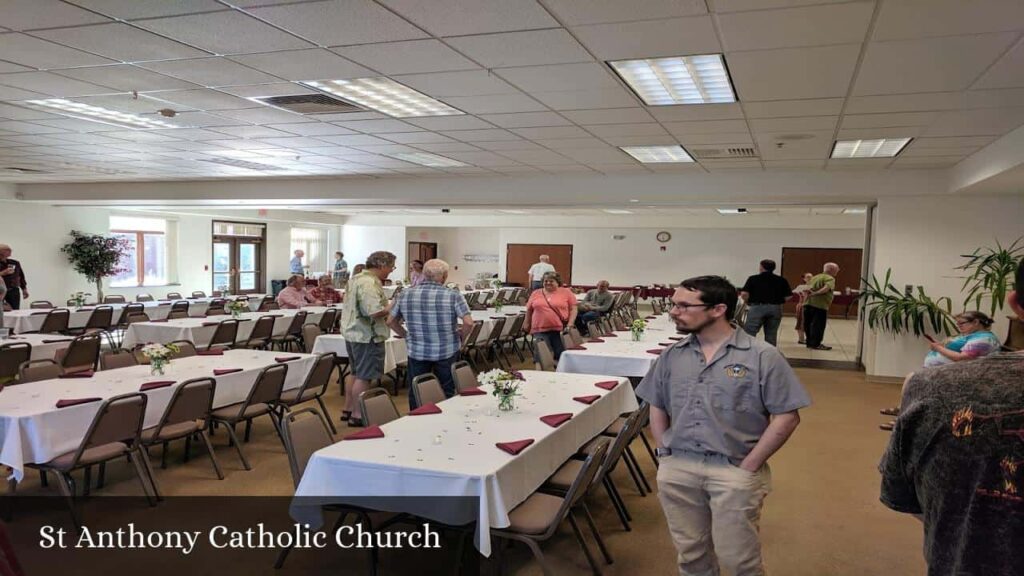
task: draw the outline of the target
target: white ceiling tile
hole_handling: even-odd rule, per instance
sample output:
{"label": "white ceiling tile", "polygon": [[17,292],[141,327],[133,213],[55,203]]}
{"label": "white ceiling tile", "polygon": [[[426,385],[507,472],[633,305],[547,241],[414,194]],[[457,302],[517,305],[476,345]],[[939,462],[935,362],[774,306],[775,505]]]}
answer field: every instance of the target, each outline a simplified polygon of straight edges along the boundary
{"label": "white ceiling tile", "polygon": [[593,173],[594,171],[589,167],[577,164],[572,164],[544,165],[537,164],[543,166],[542,171],[546,173],[577,173],[582,172]]}
{"label": "white ceiling tile", "polygon": [[883,2],[873,34],[876,40],[900,39],[1007,31],[1024,29],[1024,4],[1016,0],[974,0],[967,2],[960,0],[901,0],[897,2]]}
{"label": "white ceiling tile", "polygon": [[405,122],[394,119],[383,119],[381,120],[345,121],[333,122],[343,127],[365,133],[397,133],[418,131],[418,128]]}
{"label": "white ceiling tile", "polygon": [[443,134],[454,139],[465,142],[494,142],[499,141],[522,140],[519,136],[503,129],[485,129],[481,130],[444,131]]}
{"label": "white ceiling tile", "polygon": [[261,124],[284,123],[291,123],[307,121],[314,121],[300,114],[266,106],[259,106],[261,107],[238,110],[221,110],[216,112],[217,114],[227,118],[235,119],[245,123]]}
{"label": "white ceiling tile", "polygon": [[[241,65],[224,58],[205,58],[201,59],[178,60],[157,62],[148,62],[140,65],[148,69],[209,87],[269,83],[278,81],[278,79],[262,72]],[[296,86],[295,94],[307,92]]]}
{"label": "white ceiling tile", "polygon": [[571,29],[578,39],[601,60],[613,60],[699,54],[718,53],[722,51],[710,17],[705,15],[686,18],[675,18],[638,22],[579,26]]}
{"label": "white ceiling tile", "polygon": [[33,35],[75,48],[87,51],[120,61],[129,62],[199,57],[207,55],[205,52],[122,23],[110,23],[97,25],[37,31]]}
{"label": "white ceiling tile", "polygon": [[689,121],[712,120],[741,119],[744,115],[739,103],[720,104],[682,105],[666,106],[652,106],[647,109],[653,117],[661,121]]}
{"label": "white ceiling tile", "polygon": [[462,130],[485,129],[493,128],[493,125],[473,116],[464,115],[456,116],[426,117],[405,119],[405,121],[411,124],[427,130]]}
{"label": "white ceiling tile", "polygon": [[[445,102],[451,106],[464,112],[472,114],[507,113],[543,111],[547,108],[528,96],[520,94],[501,94],[489,96],[457,97],[444,98]],[[0,83],[2,83],[2,77],[0,77]]]}
{"label": "white ceiling tile", "polygon": [[906,126],[904,127],[884,127],[874,128],[842,129],[837,132],[837,139],[841,140],[864,139],[891,138],[898,138],[915,137],[924,132],[925,126]]}
{"label": "white ceiling tile", "polygon": [[522,163],[535,166],[547,166],[573,164],[571,160],[562,155],[550,150],[509,150],[500,152],[502,155]]}
{"label": "white ceiling tile", "polygon": [[38,69],[52,69],[109,64],[114,63],[112,60],[55,44],[51,42],[19,33],[0,34],[0,52],[7,61]]}
{"label": "white ceiling tile", "polygon": [[[33,99],[45,96],[45,94],[40,93],[7,86],[0,86],[0,100],[18,100]],[[0,82],[2,82],[2,76],[0,76]]]}
{"label": "white ceiling tile", "polygon": [[605,66],[592,62],[583,63],[537,66],[532,66],[495,70],[494,72],[512,84],[526,92],[538,92],[614,88],[620,86],[611,73]]}
{"label": "white ceiling tile", "polygon": [[874,7],[874,2],[859,2],[846,4],[825,5],[786,9],[720,14],[717,19],[723,42],[726,51],[752,50],[864,42]]}
{"label": "white ceiling tile", "polygon": [[169,103],[173,106],[181,106],[204,110],[222,110],[260,107],[260,104],[232,95],[208,89],[197,89],[193,90],[182,90],[166,91],[143,96],[157,101]]}
{"label": "white ceiling tile", "polygon": [[545,4],[568,26],[646,20],[658,20],[706,14],[707,10],[704,0],[646,0],[642,2],[624,2],[620,0],[548,0]]}
{"label": "white ceiling tile", "polygon": [[427,38],[427,34],[381,6],[369,0],[333,0],[324,2],[312,2],[251,9],[247,10],[256,16],[310,40],[321,46],[336,46]]}
{"label": "white ceiling tile", "polygon": [[[184,128],[182,129],[175,129],[173,133],[174,137],[182,138],[193,141],[202,141],[223,139],[223,134],[209,130],[197,128]],[[185,149],[190,150],[193,148],[182,148]],[[206,148],[211,148],[210,146],[206,146]]]}
{"label": "white ceiling tile", "polygon": [[24,73],[6,74],[0,75],[0,84],[41,93],[51,96],[66,97],[108,93],[113,91],[109,88],[83,82],[46,72],[26,72]]}
{"label": "white ceiling tile", "polygon": [[514,150],[543,150],[544,147],[536,143],[524,140],[506,140],[504,141],[484,141],[476,142],[474,145],[481,149],[493,151]]}
{"label": "white ceiling tile", "polygon": [[0,74],[4,73],[19,72],[32,71],[35,69],[27,66],[23,66],[6,62],[0,61]]}
{"label": "white ceiling tile", "polygon": [[846,114],[905,112],[958,109],[962,107],[965,99],[965,94],[961,92],[940,92],[939,93],[907,94],[866,96],[851,96],[847,105]]}
{"label": "white ceiling tile", "polygon": [[699,163],[655,163],[644,165],[648,170],[655,173],[702,173],[706,171]]}
{"label": "white ceiling tile", "polygon": [[619,87],[611,89],[581,90],[550,92],[542,92],[532,93],[535,98],[554,110],[575,110],[609,108],[618,108],[635,106],[638,102],[634,95]]}
{"label": "white ceiling tile", "polygon": [[911,145],[905,150],[901,152],[900,157],[929,157],[942,156],[949,157],[956,156],[965,157],[981,149],[975,146],[967,147],[935,148],[926,147],[922,148],[918,148]]}
{"label": "white ceiling tile", "polygon": [[846,94],[860,50],[860,45],[838,45],[833,46],[730,53],[726,58],[740,101],[842,97]]}
{"label": "white ceiling tile", "polygon": [[721,13],[741,11],[773,9],[778,8],[787,8],[817,4],[845,2],[849,0],[707,0],[710,8],[712,12]]}
{"label": "white ceiling tile", "polygon": [[299,49],[311,47],[308,43],[238,11],[219,12],[161,18],[136,22],[139,26],[213,53],[222,55],[264,51]]}
{"label": "white ceiling tile", "polygon": [[[202,127],[239,125],[241,123],[235,120],[201,112],[180,112],[170,122],[180,126],[201,128]],[[155,119],[164,119],[155,114],[148,114]]]}
{"label": "white ceiling tile", "polygon": [[879,42],[869,44],[859,71],[853,94],[860,95],[955,91],[965,89],[1016,40],[1018,35],[1011,33],[989,35],[948,37],[928,39]]}
{"label": "white ceiling tile", "polygon": [[883,169],[893,162],[891,158],[855,158],[851,159],[829,159],[826,165],[826,170],[832,171],[839,170],[872,170]]}
{"label": "white ceiling tile", "polygon": [[426,2],[419,0],[382,0],[383,4],[436,36],[451,36],[559,27],[559,23],[554,19],[534,0],[433,0]]}
{"label": "white ceiling tile", "polygon": [[907,168],[911,169],[934,168],[953,166],[962,160],[963,156],[943,157],[914,157],[912,156],[904,157],[902,155],[891,164],[891,168]]}
{"label": "white ceiling tile", "polygon": [[780,138],[784,134],[768,133],[755,134],[755,136],[762,159],[771,160],[814,159],[824,159],[828,157],[833,144],[833,131],[808,131],[801,134],[810,137],[799,140],[785,140]]}
{"label": "white ceiling tile", "polygon": [[748,118],[763,118],[796,117],[811,115],[817,116],[838,115],[843,108],[843,98],[827,98],[825,99],[789,100],[753,102],[743,102],[742,106]]}
{"label": "white ceiling tile", "polygon": [[1001,88],[1024,87],[1024,41],[1018,41],[1016,45],[1007,53],[1003,56],[970,87],[974,89],[996,89]]}
{"label": "white ceiling tile", "polygon": [[625,172],[644,173],[648,172],[647,168],[644,165],[635,163],[631,164],[600,164],[586,163],[593,169],[603,173],[621,173]]}
{"label": "white ceiling tile", "polygon": [[0,103],[0,118],[12,120],[56,119],[64,117],[57,115],[39,110]]}
{"label": "white ceiling tile", "polygon": [[555,112],[528,112],[527,113],[497,114],[484,115],[480,117],[497,126],[504,128],[526,128],[552,126],[568,126],[573,124]]}
{"label": "white ceiling tile", "polygon": [[[608,136],[603,139],[605,143],[615,146],[644,146],[667,145],[674,145],[679,144],[682,139],[681,137],[678,142],[674,136],[652,136]],[[751,140],[749,134],[743,134],[738,136],[735,134],[729,134],[734,139],[745,137],[747,141]],[[688,138],[714,138],[718,135],[699,135],[697,136],[691,136]]]}
{"label": "white ceiling tile", "polygon": [[242,64],[285,79],[294,81],[307,80],[344,79],[377,76],[376,73],[324,49],[310,49],[235,56],[230,59]]}
{"label": "white ceiling tile", "polygon": [[1015,89],[983,90],[973,90],[963,93],[964,98],[963,103],[963,108],[987,108],[1010,107],[1016,106],[1024,101],[1024,88],[1019,88]]}
{"label": "white ceiling tile", "polygon": [[75,97],[75,101],[122,112],[143,114],[147,113],[151,113],[161,108],[166,107],[166,104],[160,101],[147,98],[143,96],[136,98],[133,94],[127,93],[117,93],[97,96]]}
{"label": "white ceiling tile", "polygon": [[665,136],[668,134],[661,125],[654,123],[647,123],[643,124],[609,124],[585,126],[587,131],[601,138],[620,136]]}
{"label": "white ceiling tile", "polygon": [[109,19],[74,6],[55,0],[4,0],[0,5],[0,20],[6,28],[13,30],[26,30],[78,25],[109,21]]}
{"label": "white ceiling tile", "polygon": [[462,53],[488,68],[583,62],[593,60],[586,50],[564,29],[515,32],[451,38],[446,41]]}
{"label": "white ceiling tile", "polygon": [[328,143],[344,146],[358,146],[381,145],[388,145],[393,143],[386,140],[363,134],[364,135],[336,135],[318,136],[317,139]]}
{"label": "white ceiling tile", "polygon": [[970,137],[929,137],[917,138],[907,147],[916,149],[929,148],[946,148],[969,147],[982,147],[987,145],[997,138],[993,136],[974,136]]}
{"label": "white ceiling tile", "polygon": [[673,134],[678,135],[711,134],[712,133],[740,133],[749,129],[745,120],[717,120],[715,121],[677,122],[667,122],[663,123],[666,129]]}
{"label": "white ceiling tile", "polygon": [[541,139],[576,138],[583,138],[591,136],[587,132],[580,128],[573,126],[562,126],[558,127],[544,127],[522,128],[511,129],[511,131],[525,138],[533,140]]}
{"label": "white ceiling tile", "polygon": [[45,134],[66,132],[66,130],[45,125],[18,121],[2,121],[0,124],[0,130],[24,134]]}
{"label": "white ceiling tile", "polygon": [[440,73],[407,75],[395,76],[394,80],[436,98],[495,95],[500,94],[517,94],[518,90],[488,71],[464,71]]}
{"label": "white ceiling tile", "polygon": [[307,136],[336,135],[340,135],[355,134],[355,131],[327,122],[305,122],[301,123],[270,124],[268,127],[298,135]]}
{"label": "white ceiling tile", "polygon": [[364,120],[368,120],[389,119],[390,117],[384,114],[375,112],[349,112],[345,113],[316,114],[316,120],[324,122],[330,122]]}
{"label": "white ceiling tile", "polygon": [[437,143],[419,143],[414,146],[425,151],[438,153],[453,152],[463,152],[478,151],[480,149],[472,145],[460,142],[441,142]]}
{"label": "white ceiling tile", "polygon": [[903,113],[870,114],[858,115],[845,115],[842,122],[841,127],[845,129],[852,128],[872,128],[928,125],[938,117],[939,112],[907,112]]}
{"label": "white ceiling tile", "polygon": [[443,135],[433,132],[422,131],[418,132],[392,133],[382,133],[382,137],[397,143],[415,145],[421,144],[438,143],[455,142],[455,141]]}
{"label": "white ceiling tile", "polygon": [[1024,107],[1017,108],[985,109],[944,112],[923,132],[923,136],[970,136],[1001,135],[1015,129],[1024,123]]}
{"label": "white ceiling tile", "polygon": [[561,149],[560,153],[567,157],[582,163],[591,164],[595,163],[606,164],[617,164],[628,163],[632,158],[619,149],[614,147],[604,148],[605,149],[597,148],[569,149]]}
{"label": "white ceiling tile", "polygon": [[642,108],[621,108],[617,109],[581,110],[561,112],[561,115],[578,124],[585,124],[589,125],[606,124],[644,123],[653,121],[652,115]]}
{"label": "white ceiling tile", "polygon": [[172,1],[162,0],[70,0],[75,4],[114,17],[127,20],[196,13],[197,12],[223,10],[224,6],[212,0],[176,0]]}
{"label": "white ceiling tile", "polygon": [[[294,136],[288,137],[280,137],[262,138],[258,141],[269,146],[267,147],[279,147],[289,149],[299,149],[321,147],[324,143],[318,138]],[[385,144],[391,144],[386,142]]]}
{"label": "white ceiling tile", "polygon": [[238,138],[254,139],[259,138],[286,137],[291,135],[285,132],[261,126],[224,126],[212,129],[219,133]]}
{"label": "white ceiling tile", "polygon": [[[314,94],[318,92],[301,85],[289,82],[274,82],[261,84],[228,86],[220,89],[220,91],[243,98],[295,95],[304,94]],[[318,119],[327,120],[327,115],[320,115]],[[345,119],[349,116],[343,116]]]}
{"label": "white ceiling tile", "polygon": [[583,138],[547,138],[534,140],[535,143],[542,147],[557,151],[568,150],[591,149],[607,149],[611,146],[609,143],[593,137],[588,136]]}
{"label": "white ceiling tile", "polygon": [[471,152],[452,152],[444,155],[455,160],[478,166],[511,166],[518,165],[518,162],[504,156],[492,152],[482,151],[475,151]]}
{"label": "white ceiling tile", "polygon": [[437,40],[430,39],[376,44],[367,44],[334,49],[338,54],[386,75],[440,72],[479,69],[477,65]]}
{"label": "white ceiling tile", "polygon": [[838,116],[807,116],[805,117],[782,118],[750,119],[749,123],[751,130],[757,132],[777,132],[790,131],[797,132],[807,130],[833,130],[838,120]]}
{"label": "white ceiling tile", "polygon": [[823,169],[825,162],[824,158],[814,160],[763,160],[766,169],[770,170],[774,169],[777,170],[808,169]]}
{"label": "white ceiling tile", "polygon": [[120,65],[78,68],[59,71],[59,74],[79,80],[109,87],[122,92],[132,91],[143,92],[147,91],[184,89],[195,88],[194,84],[127,64]]}

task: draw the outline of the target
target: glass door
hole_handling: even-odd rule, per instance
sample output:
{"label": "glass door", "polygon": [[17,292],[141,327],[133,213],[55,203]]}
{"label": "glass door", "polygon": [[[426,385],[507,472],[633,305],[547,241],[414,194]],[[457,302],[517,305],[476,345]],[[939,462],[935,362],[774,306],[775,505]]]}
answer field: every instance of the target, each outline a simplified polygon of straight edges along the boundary
{"label": "glass door", "polygon": [[215,237],[213,244],[213,290],[222,292],[226,290],[232,294],[249,294],[257,292],[262,284],[262,262],[261,253],[262,243],[259,239],[247,238]]}
{"label": "glass door", "polygon": [[222,293],[226,291],[233,292],[233,276],[231,273],[233,267],[231,262],[233,250],[232,249],[233,239],[228,239],[224,240],[215,240],[213,244],[213,291]]}
{"label": "glass door", "polygon": [[256,292],[261,284],[260,256],[261,242],[240,238],[236,242],[237,270],[235,292],[241,294],[248,294]]}

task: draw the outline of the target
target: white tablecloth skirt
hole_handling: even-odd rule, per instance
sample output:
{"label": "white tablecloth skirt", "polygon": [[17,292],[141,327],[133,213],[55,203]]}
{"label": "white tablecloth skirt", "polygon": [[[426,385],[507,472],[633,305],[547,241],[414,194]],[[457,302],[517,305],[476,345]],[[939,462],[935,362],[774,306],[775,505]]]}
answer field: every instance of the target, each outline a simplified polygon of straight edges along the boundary
{"label": "white tablecloth skirt", "polygon": [[[384,372],[388,373],[394,371],[399,363],[408,361],[406,340],[392,337],[385,344],[385,359]],[[317,338],[313,348],[313,354],[335,353],[338,357],[347,358],[348,354],[344,337],[337,334],[325,334]]]}
{"label": "white tablecloth skirt", "polygon": [[[131,324],[126,333],[123,344],[124,347],[132,347],[138,344],[152,343],[168,343],[178,340],[189,340],[199,347],[206,347],[212,338],[218,322],[232,317],[227,315],[202,318],[191,318],[171,320],[164,322],[140,322]],[[237,342],[245,342],[251,333],[257,318],[266,315],[275,315],[274,336],[281,336],[287,331],[297,310],[277,310],[262,313],[244,313],[240,315]],[[303,308],[308,312],[306,323],[318,323],[326,308],[322,307]]]}
{"label": "white tablecloth skirt", "polygon": [[650,321],[641,341],[633,342],[629,331],[615,332],[618,337],[607,337],[603,343],[584,342],[585,350],[568,350],[563,352],[558,362],[557,371],[561,373],[600,374],[608,374],[627,377],[644,377],[659,356],[646,351],[651,349],[662,348],[662,344],[674,342],[668,338],[677,336],[674,323],[664,314]]}
{"label": "white tablecloth skirt", "polygon": [[4,340],[0,340],[0,345],[4,345],[19,342],[28,342],[32,347],[31,356],[31,360],[55,359],[56,352],[69,346],[71,341],[71,337],[52,334],[22,334]]}

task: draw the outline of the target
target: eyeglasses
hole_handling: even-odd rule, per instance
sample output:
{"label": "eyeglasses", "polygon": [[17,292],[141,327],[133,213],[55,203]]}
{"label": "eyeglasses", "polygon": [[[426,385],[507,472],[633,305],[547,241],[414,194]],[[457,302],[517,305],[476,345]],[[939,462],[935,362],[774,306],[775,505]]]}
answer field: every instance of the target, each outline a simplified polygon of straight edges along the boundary
{"label": "eyeglasses", "polygon": [[716,304],[711,304],[703,303],[693,304],[687,303],[671,302],[673,309],[687,310],[691,308],[710,308],[716,306]]}

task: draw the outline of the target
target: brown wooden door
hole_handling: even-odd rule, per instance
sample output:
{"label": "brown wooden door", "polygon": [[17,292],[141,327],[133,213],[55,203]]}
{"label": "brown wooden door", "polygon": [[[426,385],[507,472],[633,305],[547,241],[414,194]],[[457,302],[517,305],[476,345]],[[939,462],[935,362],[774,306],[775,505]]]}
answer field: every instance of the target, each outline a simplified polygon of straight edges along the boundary
{"label": "brown wooden door", "polygon": [[535,263],[539,261],[539,256],[546,253],[550,258],[550,263],[561,276],[565,285],[571,285],[573,245],[525,244],[507,244],[505,283],[528,287],[530,283],[528,276],[528,270]]}
{"label": "brown wooden door", "polygon": [[[821,273],[823,265],[828,262],[834,262],[839,265],[840,270],[836,278],[836,290],[844,293],[844,297],[837,296],[829,312],[830,316],[843,316],[847,309],[845,301],[850,299],[845,294],[846,288],[859,289],[863,250],[859,248],[793,248],[783,247],[782,252],[781,275],[787,279],[792,287],[802,284],[802,276],[806,271],[815,274]],[[855,318],[857,313],[857,304],[855,303],[849,307],[850,318]],[[787,303],[783,312],[794,313],[794,305],[791,303]]]}
{"label": "brown wooden door", "polygon": [[415,260],[419,260],[424,263],[429,260],[437,258],[437,243],[413,242],[408,242],[408,260],[410,263]]}

